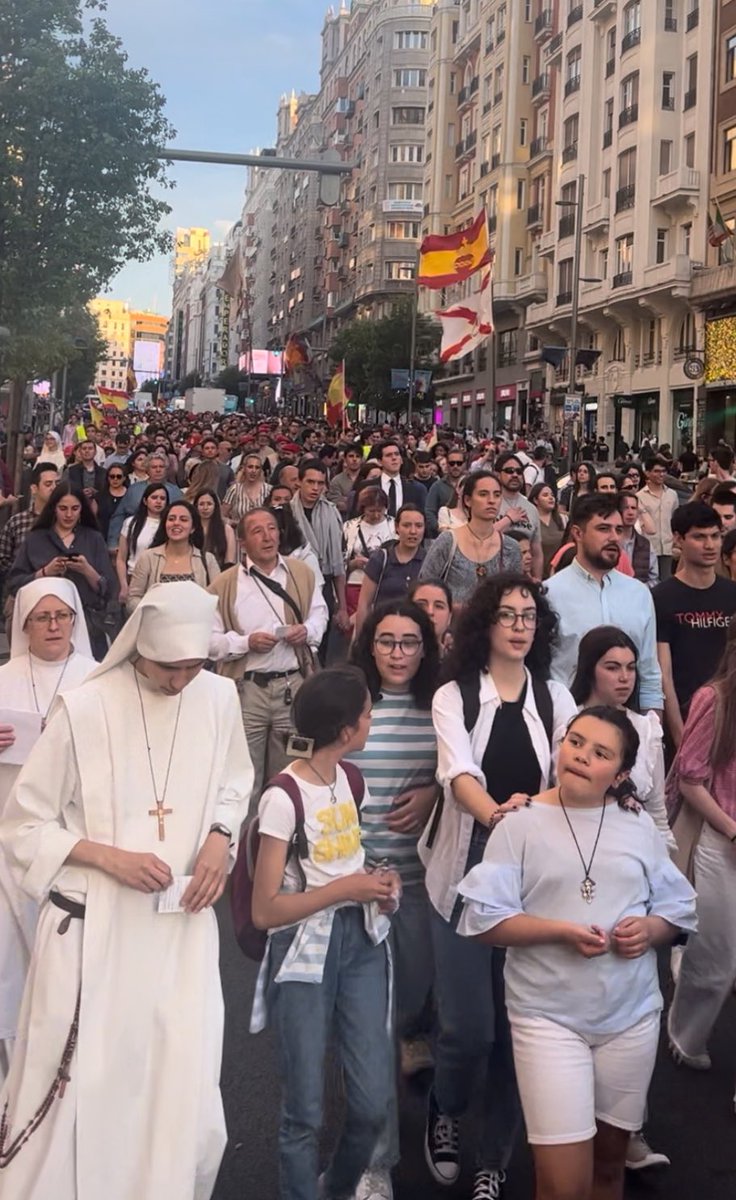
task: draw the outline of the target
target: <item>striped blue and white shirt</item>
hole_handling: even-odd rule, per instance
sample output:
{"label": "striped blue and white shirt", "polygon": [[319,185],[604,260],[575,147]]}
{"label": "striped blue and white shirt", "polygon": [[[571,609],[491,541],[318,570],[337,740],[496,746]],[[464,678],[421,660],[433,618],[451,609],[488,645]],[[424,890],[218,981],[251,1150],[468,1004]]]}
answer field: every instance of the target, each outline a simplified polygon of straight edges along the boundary
{"label": "striped blue and white shirt", "polygon": [[361,811],[362,840],[368,863],[387,859],[399,872],[404,886],[421,883],[425,874],[416,850],[419,835],[391,832],[386,819],[397,797],[409,789],[434,783],[437,766],[437,746],[431,712],[417,707],[409,692],[401,694],[384,692],[374,703],[370,733],[364,749],[351,755],[350,759],[363,773],[367,786],[365,799]]}

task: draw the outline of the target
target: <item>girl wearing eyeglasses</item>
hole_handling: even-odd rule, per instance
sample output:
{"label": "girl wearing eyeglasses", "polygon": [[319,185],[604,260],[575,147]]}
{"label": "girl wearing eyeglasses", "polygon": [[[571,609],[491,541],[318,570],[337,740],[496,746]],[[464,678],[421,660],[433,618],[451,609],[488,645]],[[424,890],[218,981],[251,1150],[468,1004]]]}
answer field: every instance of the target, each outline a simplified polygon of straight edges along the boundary
{"label": "girl wearing eyeglasses", "polygon": [[[368,863],[387,862],[398,870],[402,883],[402,902],[392,921],[390,938],[395,975],[396,1016],[395,1028],[401,1044],[401,1066],[407,1076],[432,1066],[433,1060],[426,1039],[429,1023],[426,1015],[433,977],[428,901],[416,845],[439,795],[436,783],[437,749],[431,706],[439,669],[439,653],[436,635],[427,613],[411,601],[402,600],[380,606],[369,615],[352,650],[352,662],[364,671],[373,703],[371,727],[363,749],[348,755],[366,779],[367,795],[361,809],[362,840]],[[392,1104],[385,1129],[372,1160],[372,1179],[365,1179],[362,1195],[391,1196],[389,1172],[399,1159],[398,1113]]]}
{"label": "girl wearing eyeglasses", "polygon": [[435,693],[432,712],[438,743],[438,778],[444,792],[418,848],[425,865],[435,963],[435,988],[439,1025],[434,1086],[429,1097],[424,1154],[431,1174],[440,1184],[451,1185],[459,1176],[459,1119],[470,1108],[479,1069],[484,1076],[482,1109],[476,1127],[474,1198],[487,1200],[500,1195],[521,1121],[503,988],[503,952],[459,936],[457,929],[462,907],[457,888],[466,873],[481,861],[496,812],[512,811],[550,783],[554,748],[577,708],[567,688],[549,679],[552,650],[556,640],[557,618],[539,585],[520,574],[503,573],[481,583],[462,612],[444,674],[449,681]]}

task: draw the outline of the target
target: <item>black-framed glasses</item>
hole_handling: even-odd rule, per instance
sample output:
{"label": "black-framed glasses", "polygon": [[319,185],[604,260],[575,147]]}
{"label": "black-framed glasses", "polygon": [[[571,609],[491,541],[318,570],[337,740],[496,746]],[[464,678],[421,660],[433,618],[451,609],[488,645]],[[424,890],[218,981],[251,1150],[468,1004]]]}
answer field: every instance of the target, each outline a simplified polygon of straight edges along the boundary
{"label": "black-framed glasses", "polygon": [[403,656],[413,657],[420,651],[423,645],[422,639],[409,635],[398,639],[388,635],[380,635],[374,639],[374,648],[379,654],[388,656],[393,653],[395,649],[399,649]]}
{"label": "black-framed glasses", "polygon": [[517,475],[521,476],[523,474],[523,470],[520,468],[509,468],[505,467],[501,469],[501,473],[506,474],[513,475]]}
{"label": "black-framed glasses", "polygon": [[462,467],[464,464],[464,460],[453,460],[447,459],[448,466],[457,466]]}
{"label": "black-framed glasses", "polygon": [[537,609],[527,609],[520,612],[507,608],[500,608],[496,615],[496,623],[505,628],[514,628],[519,620],[525,629],[532,629],[536,628],[537,622]]}

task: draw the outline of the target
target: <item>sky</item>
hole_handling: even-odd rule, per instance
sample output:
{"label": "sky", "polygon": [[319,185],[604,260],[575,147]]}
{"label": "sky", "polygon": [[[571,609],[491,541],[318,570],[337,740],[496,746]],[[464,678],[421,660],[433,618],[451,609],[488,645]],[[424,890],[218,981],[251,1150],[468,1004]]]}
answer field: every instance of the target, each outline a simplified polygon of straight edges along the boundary
{"label": "sky", "polygon": [[[283,92],[317,91],[319,82],[320,33],[329,0],[107,0],[106,24],[122,40],[133,68],[145,67],[160,86],[167,101],[166,114],[177,132],[173,144],[181,148],[246,153],[275,144],[277,102]],[[241,216],[246,168],[188,163],[172,163],[169,172],[177,187],[164,195],[173,209],[164,226],[172,231],[178,226],[209,227],[214,241],[222,240],[230,225]],[[107,293],[138,308],[169,314],[171,303],[170,261],[160,256],[145,264],[130,263],[111,281]]]}

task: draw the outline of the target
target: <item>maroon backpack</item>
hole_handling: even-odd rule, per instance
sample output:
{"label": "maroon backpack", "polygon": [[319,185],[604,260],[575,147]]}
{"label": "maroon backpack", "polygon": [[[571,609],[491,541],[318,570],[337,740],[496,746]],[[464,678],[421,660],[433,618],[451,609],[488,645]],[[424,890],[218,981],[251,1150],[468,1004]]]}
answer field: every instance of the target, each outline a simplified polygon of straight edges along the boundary
{"label": "maroon backpack", "polygon": [[[236,939],[243,955],[259,963],[263,958],[267,940],[267,931],[258,929],[253,923],[252,914],[253,887],[260,840],[259,819],[257,813],[245,826],[239,845],[236,861],[231,876],[231,909]],[[293,838],[287,853],[287,861],[295,855],[302,891],[307,889],[301,860],[307,858],[309,853],[305,829],[305,816],[301,791],[295,777],[288,773],[277,774],[265,788],[279,787],[287,794],[294,807],[296,824]],[[359,769],[349,761],[339,763],[346,775],[359,814],[365,791],[365,781]]]}

